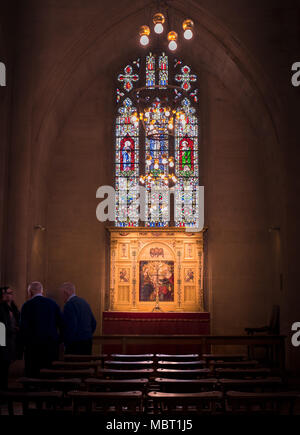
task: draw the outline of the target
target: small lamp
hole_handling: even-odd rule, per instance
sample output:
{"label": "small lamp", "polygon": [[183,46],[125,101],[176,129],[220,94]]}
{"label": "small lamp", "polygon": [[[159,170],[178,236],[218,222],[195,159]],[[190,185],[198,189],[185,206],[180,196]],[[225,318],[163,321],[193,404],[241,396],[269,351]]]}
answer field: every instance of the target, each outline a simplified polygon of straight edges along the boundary
{"label": "small lamp", "polygon": [[169,44],[168,46],[171,51],[175,51],[177,48],[177,42],[178,36],[176,32],[174,31],[170,31],[168,34],[168,38]]}
{"label": "small lamp", "polygon": [[190,40],[193,36],[193,32],[194,24],[192,20],[191,19],[188,19],[184,20],[182,25],[184,32],[184,38],[188,40]]}
{"label": "small lamp", "polygon": [[140,44],[144,46],[148,45],[149,44],[149,40],[150,30],[149,26],[145,25],[141,26],[139,31],[140,39]]}
{"label": "small lamp", "polygon": [[154,28],[154,32],[158,34],[160,34],[162,33],[164,29],[163,25],[165,21],[165,18],[163,14],[161,13],[156,13],[153,17]]}

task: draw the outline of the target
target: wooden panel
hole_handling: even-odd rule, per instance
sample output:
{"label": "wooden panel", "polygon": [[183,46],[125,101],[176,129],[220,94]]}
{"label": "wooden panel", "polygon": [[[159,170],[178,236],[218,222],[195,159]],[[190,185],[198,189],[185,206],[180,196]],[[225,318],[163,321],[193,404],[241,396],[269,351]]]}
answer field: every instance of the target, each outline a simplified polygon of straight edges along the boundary
{"label": "wooden panel", "polygon": [[195,296],[196,287],[194,286],[184,286],[184,302],[190,302],[195,303],[196,301],[196,294]]}
{"label": "wooden panel", "polygon": [[118,288],[118,299],[119,303],[130,303],[130,287],[127,285],[119,285]]}
{"label": "wooden panel", "polygon": [[[139,228],[109,228],[110,236],[110,276],[109,311],[130,311],[149,312],[155,311],[170,312],[179,311],[186,312],[203,312],[203,234],[187,232],[180,228],[155,229]],[[147,266],[150,271],[153,262],[161,263],[161,273],[145,275]]]}

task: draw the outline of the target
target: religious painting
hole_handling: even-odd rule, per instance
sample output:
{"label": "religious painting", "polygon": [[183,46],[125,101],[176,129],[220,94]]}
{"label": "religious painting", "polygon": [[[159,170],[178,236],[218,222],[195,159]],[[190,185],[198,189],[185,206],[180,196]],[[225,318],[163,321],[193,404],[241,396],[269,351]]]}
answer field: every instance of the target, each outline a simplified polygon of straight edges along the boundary
{"label": "religious painting", "polygon": [[174,302],[174,261],[140,261],[140,279],[139,300],[145,302],[155,301],[158,295],[160,302]]}
{"label": "religious painting", "polygon": [[186,268],[185,271],[185,276],[184,278],[185,282],[193,283],[194,281],[194,270],[189,268]]}
{"label": "religious painting", "polygon": [[122,282],[128,283],[129,281],[129,269],[128,269],[123,268],[119,270],[119,281]]}

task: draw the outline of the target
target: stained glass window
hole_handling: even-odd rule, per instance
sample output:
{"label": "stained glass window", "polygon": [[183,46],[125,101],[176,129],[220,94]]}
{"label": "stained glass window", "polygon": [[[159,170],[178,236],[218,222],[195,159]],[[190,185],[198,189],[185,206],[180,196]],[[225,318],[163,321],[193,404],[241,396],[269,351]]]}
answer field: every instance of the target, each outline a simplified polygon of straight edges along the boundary
{"label": "stained glass window", "polygon": [[[169,183],[168,178],[170,169],[166,161],[173,155],[176,167],[171,170],[176,174],[174,222],[177,227],[192,227],[196,225],[199,213],[199,207],[197,195],[197,187],[199,183],[198,140],[198,119],[197,114],[198,90],[195,86],[198,79],[191,68],[180,60],[164,53],[149,53],[143,58],[137,59],[127,65],[117,77],[119,84],[116,93],[117,108],[116,127],[116,168],[115,173],[116,203],[116,226],[125,227],[144,225],[148,227],[165,227],[171,224],[168,205],[169,197]],[[146,216],[145,223],[139,221],[137,206],[139,178],[142,173],[153,178],[146,178],[145,186],[146,190],[145,206]],[[170,131],[170,115],[166,112],[170,112],[174,123]],[[151,118],[144,117],[146,111],[151,112]],[[147,96],[140,96],[144,89],[148,92]],[[141,106],[141,102],[148,105],[147,110]]]}
{"label": "stained glass window", "polygon": [[168,190],[164,179],[168,174],[168,166],[163,164],[163,159],[167,159],[169,151],[167,119],[164,110],[161,106],[159,99],[154,102],[152,109],[153,118],[151,119],[156,121],[154,134],[152,127],[154,125],[148,120],[146,120],[146,139],[145,143],[146,165],[146,174],[152,174],[156,179],[155,183],[151,182],[146,182],[146,186],[147,191],[146,198],[146,225],[152,227],[163,227],[168,225],[169,221],[168,207],[166,205]]}
{"label": "stained glass window", "polygon": [[178,178],[175,201],[175,225],[181,227],[192,227],[196,225],[199,214],[199,207],[197,195],[197,189],[199,177],[198,158],[198,123],[195,108],[191,106],[190,100],[186,98],[182,100],[181,107],[186,116],[184,122],[180,122],[180,118],[176,118],[175,125],[175,173]]}
{"label": "stained glass window", "polygon": [[119,109],[116,124],[116,180],[115,184],[116,192],[116,226],[138,226],[138,215],[134,204],[137,198],[137,192],[139,172],[139,132],[138,123],[132,122],[132,117],[136,110],[131,100],[127,97]]}

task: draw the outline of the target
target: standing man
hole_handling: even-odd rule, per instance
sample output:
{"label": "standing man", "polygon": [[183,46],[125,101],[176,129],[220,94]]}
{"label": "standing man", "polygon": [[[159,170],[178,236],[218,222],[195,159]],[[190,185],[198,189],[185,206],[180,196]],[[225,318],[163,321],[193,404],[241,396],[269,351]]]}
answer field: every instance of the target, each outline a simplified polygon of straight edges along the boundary
{"label": "standing man", "polygon": [[20,350],[21,350],[19,336],[19,329],[20,313],[14,301],[14,294],[13,289],[8,286],[0,287],[0,322],[5,325],[6,337],[6,347],[0,347],[0,390],[5,390],[8,386],[8,373],[10,364],[17,359],[21,357]]}
{"label": "standing man", "polygon": [[50,367],[52,362],[58,359],[59,351],[59,344],[61,340],[62,332],[62,316],[58,305],[53,300],[43,296],[43,285],[39,282],[35,281],[30,284],[28,288],[28,294],[30,298],[22,307],[21,312],[21,332],[23,336],[24,343],[25,367],[25,374],[29,377],[36,377],[39,373],[40,369]]}
{"label": "standing man", "polygon": [[75,294],[75,285],[69,282],[65,282],[60,288],[63,294],[65,304],[63,312],[64,326],[64,334],[65,352],[66,354],[89,355],[92,353],[92,337],[96,327],[96,321],[89,305],[86,301]]}

